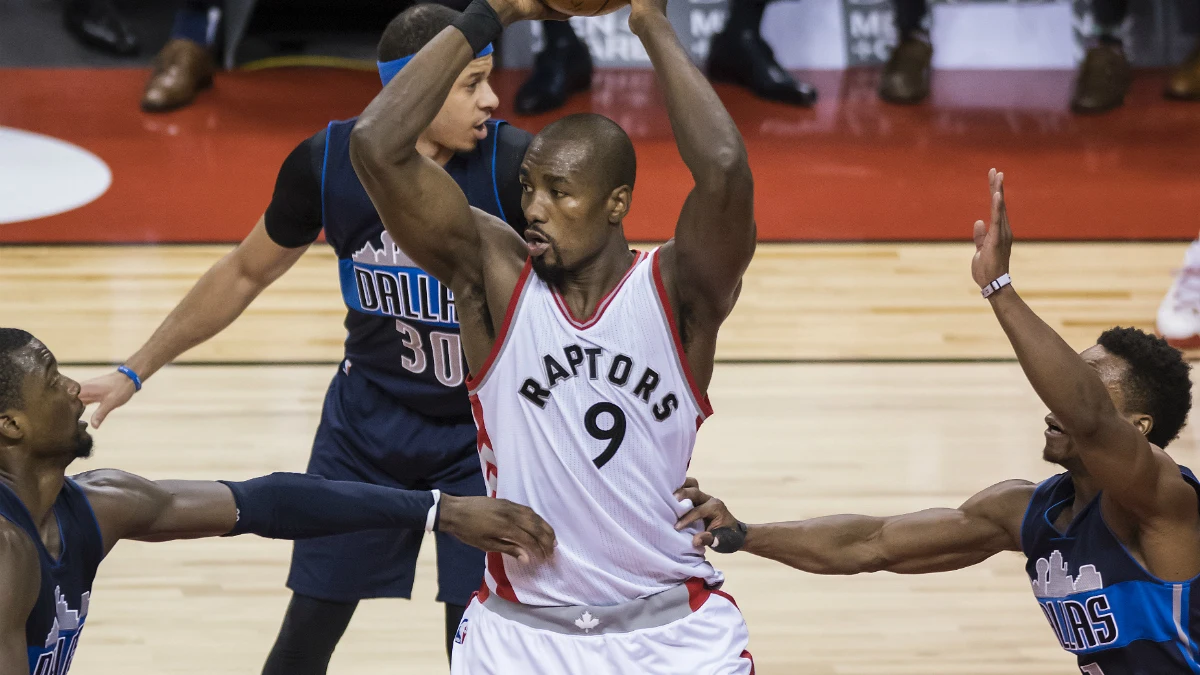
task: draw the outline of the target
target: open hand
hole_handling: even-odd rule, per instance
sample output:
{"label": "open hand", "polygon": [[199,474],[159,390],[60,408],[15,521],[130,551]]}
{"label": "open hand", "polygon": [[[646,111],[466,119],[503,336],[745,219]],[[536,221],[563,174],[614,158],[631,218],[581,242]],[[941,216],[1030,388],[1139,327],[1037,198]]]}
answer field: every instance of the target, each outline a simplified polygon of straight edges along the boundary
{"label": "open hand", "polygon": [[118,372],[113,372],[108,374],[88,380],[82,384],[79,396],[80,400],[86,405],[97,402],[100,404],[91,417],[91,426],[98,429],[108,414],[112,411],[128,402],[136,391],[134,384],[128,377]]}
{"label": "open hand", "polygon": [[[681,488],[673,494],[680,501],[690,499],[694,507],[677,521],[675,528],[680,530],[699,520],[703,520],[705,531],[693,535],[693,545],[697,547],[708,546],[715,548],[721,547],[721,537],[743,537],[744,533],[736,532],[739,522],[720,499],[704,493],[699,489],[697,480],[689,477]],[[737,541],[733,549],[740,548],[741,542]]]}
{"label": "open hand", "polygon": [[437,531],[449,533],[468,545],[482,550],[510,555],[525,563],[549,559],[556,545],[555,533],[549,524],[528,507],[502,499],[486,497],[460,497],[443,494],[441,498]]}
{"label": "open hand", "polygon": [[972,262],[972,276],[977,285],[982,288],[1009,271],[1009,262],[1013,238],[1006,209],[1003,186],[1004,174],[993,169],[989,172],[990,216],[990,224],[980,220],[974,224],[974,241],[976,249]]}

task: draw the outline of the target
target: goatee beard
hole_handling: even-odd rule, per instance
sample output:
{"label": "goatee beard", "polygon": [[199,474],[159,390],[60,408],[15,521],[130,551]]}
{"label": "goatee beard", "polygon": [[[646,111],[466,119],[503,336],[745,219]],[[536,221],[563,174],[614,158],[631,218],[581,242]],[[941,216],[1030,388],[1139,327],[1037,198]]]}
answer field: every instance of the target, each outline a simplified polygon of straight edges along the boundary
{"label": "goatee beard", "polygon": [[551,265],[546,263],[543,255],[532,259],[532,267],[535,273],[546,283],[554,288],[560,288],[565,281],[566,272],[565,268],[560,265]]}

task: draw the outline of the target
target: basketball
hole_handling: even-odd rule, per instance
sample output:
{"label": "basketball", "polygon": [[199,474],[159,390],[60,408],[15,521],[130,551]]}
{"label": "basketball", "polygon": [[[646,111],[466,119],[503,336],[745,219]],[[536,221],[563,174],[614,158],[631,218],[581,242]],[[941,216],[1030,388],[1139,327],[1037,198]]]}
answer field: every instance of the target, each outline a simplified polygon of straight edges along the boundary
{"label": "basketball", "polygon": [[555,10],[571,16],[599,16],[614,12],[629,4],[629,0],[542,0],[545,4]]}

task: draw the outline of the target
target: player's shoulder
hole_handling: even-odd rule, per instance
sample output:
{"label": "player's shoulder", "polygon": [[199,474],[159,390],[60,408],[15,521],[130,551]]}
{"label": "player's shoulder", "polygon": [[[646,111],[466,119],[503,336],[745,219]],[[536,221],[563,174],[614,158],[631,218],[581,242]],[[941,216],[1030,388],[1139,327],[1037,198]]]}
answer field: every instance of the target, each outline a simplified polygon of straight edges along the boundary
{"label": "player's shoulder", "polygon": [[974,511],[985,515],[1001,518],[1018,513],[1023,517],[1025,511],[1037,488],[1037,484],[1023,479],[1008,479],[990,486],[972,496],[963,505],[962,509],[966,511]]}
{"label": "player's shoulder", "polygon": [[132,473],[112,468],[103,468],[77,474],[71,478],[82,490],[94,507],[105,503],[139,501],[158,498],[162,491],[154,481]]}
{"label": "player's shoulder", "polygon": [[525,151],[533,139],[533,135],[527,131],[508,122],[499,121],[497,125],[496,136],[496,142],[500,150],[511,149],[519,152],[520,156],[523,156]]}
{"label": "player's shoulder", "polygon": [[5,569],[5,575],[22,575],[30,570],[38,568],[38,551],[36,545],[27,532],[15,523],[0,515],[0,568]]}
{"label": "player's shoulder", "polygon": [[[471,209],[484,251],[489,259],[496,258],[516,263],[518,267],[523,266],[528,250],[523,238],[505,221],[473,206]],[[499,255],[493,256],[493,252]]]}

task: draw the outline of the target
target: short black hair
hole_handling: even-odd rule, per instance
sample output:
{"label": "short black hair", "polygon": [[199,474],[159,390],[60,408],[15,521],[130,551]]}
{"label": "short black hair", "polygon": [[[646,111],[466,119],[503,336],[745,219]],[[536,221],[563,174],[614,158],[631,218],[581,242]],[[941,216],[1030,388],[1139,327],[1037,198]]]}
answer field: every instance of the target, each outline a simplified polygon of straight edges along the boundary
{"label": "short black hair", "polygon": [[1190,365],[1185,361],[1181,352],[1168,344],[1164,339],[1135,328],[1115,327],[1103,332],[1097,343],[1110,353],[1124,360],[1130,366],[1122,387],[1129,411],[1149,414],[1153,419],[1153,426],[1147,437],[1151,443],[1164,448],[1177,437],[1187,420],[1192,401],[1190,373]]}
{"label": "short black hair", "polygon": [[0,411],[16,408],[22,405],[22,387],[26,373],[19,365],[15,356],[16,352],[26,346],[34,340],[34,336],[23,330],[12,328],[0,328]]}
{"label": "short black hair", "polygon": [[378,60],[386,62],[414,55],[460,16],[459,12],[443,5],[430,3],[422,3],[411,6],[392,19],[385,29],[378,45]]}
{"label": "short black hair", "polygon": [[571,141],[581,141],[589,143],[592,149],[594,164],[603,175],[604,187],[610,191],[625,185],[633,188],[636,176],[636,153],[631,139],[620,125],[605,116],[593,113],[580,113],[567,116],[548,124],[536,137],[554,142]]}

